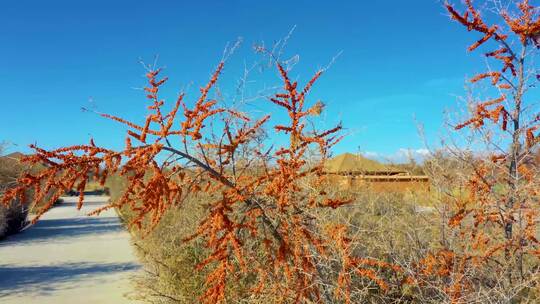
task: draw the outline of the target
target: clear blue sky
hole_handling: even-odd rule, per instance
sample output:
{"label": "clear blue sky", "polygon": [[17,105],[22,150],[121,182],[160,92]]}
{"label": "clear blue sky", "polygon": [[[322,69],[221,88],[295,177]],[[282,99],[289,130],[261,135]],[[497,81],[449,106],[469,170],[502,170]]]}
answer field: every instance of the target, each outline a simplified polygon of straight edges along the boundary
{"label": "clear blue sky", "polygon": [[[36,142],[47,148],[87,142],[91,135],[99,143],[112,147],[123,145],[122,128],[91,113],[81,112],[80,107],[88,106],[90,96],[99,111],[142,120],[144,116],[144,95],[134,88],[144,85],[144,71],[138,63],[139,57],[151,62],[156,53],[171,79],[164,95],[174,98],[176,92],[192,83],[187,96],[195,97],[197,87],[203,84],[220,58],[225,44],[239,37],[245,39],[242,49],[233,56],[225,70],[220,88],[225,92],[234,92],[234,83],[242,74],[244,61],[253,61],[251,45],[264,40],[268,45],[285,35],[296,24],[296,30],[286,50],[286,56],[300,54],[300,61],[293,72],[303,82],[318,68],[325,66],[337,52],[344,51],[317,85],[312,98],[323,100],[327,105],[326,119],[329,124],[341,120],[351,134],[335,149],[337,153],[356,150],[391,155],[404,148],[423,149],[414,118],[426,126],[428,139],[434,143],[443,128],[443,109],[456,107],[455,95],[463,94],[464,78],[484,70],[480,52],[468,54],[465,47],[477,37],[466,34],[462,27],[450,21],[440,2],[435,0],[393,1],[64,1],[6,1],[0,10],[0,77],[2,118],[0,122],[0,139],[19,145],[10,149],[27,151],[25,145]],[[272,85],[278,80],[275,73],[253,85]]]}

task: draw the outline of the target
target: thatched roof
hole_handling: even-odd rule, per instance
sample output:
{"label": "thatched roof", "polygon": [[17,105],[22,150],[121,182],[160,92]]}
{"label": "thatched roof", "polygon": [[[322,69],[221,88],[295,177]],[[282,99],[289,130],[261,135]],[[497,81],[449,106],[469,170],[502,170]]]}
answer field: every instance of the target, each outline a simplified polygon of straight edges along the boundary
{"label": "thatched roof", "polygon": [[325,171],[329,173],[361,172],[390,172],[403,171],[398,169],[387,166],[378,162],[374,160],[368,159],[360,155],[349,153],[344,153],[328,160],[325,165]]}

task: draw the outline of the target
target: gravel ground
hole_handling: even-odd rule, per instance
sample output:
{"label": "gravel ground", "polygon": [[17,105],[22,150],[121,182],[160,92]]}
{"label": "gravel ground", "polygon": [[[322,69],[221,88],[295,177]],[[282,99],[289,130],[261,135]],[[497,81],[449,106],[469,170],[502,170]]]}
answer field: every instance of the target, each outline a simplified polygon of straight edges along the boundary
{"label": "gravel ground", "polygon": [[114,210],[105,211],[99,216],[87,217],[86,213],[105,204],[109,197],[97,196],[85,197],[86,204],[80,211],[75,208],[77,198],[65,197],[63,203],[49,211],[37,224],[22,232],[0,242],[0,303],[40,304],[89,303],[111,304],[134,303],[126,298],[131,289],[129,278],[139,267],[129,242],[129,234],[122,228]]}

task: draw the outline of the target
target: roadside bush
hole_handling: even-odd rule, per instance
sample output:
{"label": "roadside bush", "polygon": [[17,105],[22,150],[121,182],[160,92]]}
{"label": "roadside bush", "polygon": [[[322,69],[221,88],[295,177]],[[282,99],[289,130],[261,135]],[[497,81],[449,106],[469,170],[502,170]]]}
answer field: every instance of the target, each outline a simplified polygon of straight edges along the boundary
{"label": "roadside bush", "polygon": [[22,203],[21,205],[18,201],[14,201],[8,206],[0,205],[0,239],[12,234],[19,232],[27,223],[28,210]]}
{"label": "roadside bush", "polygon": [[[19,232],[27,223],[28,208],[26,207],[17,200],[13,200],[7,205],[0,204],[0,239],[12,234]],[[23,168],[19,163],[17,159],[8,157],[0,157],[0,198],[1,198],[5,190],[14,185],[14,183],[19,175]]]}
{"label": "roadside bush", "polygon": [[[0,239],[12,234],[19,232],[22,228],[28,224],[28,215],[42,208],[53,194],[48,192],[43,199],[38,202],[27,203],[23,203],[18,199],[14,199],[6,205],[0,203]],[[44,167],[40,165],[36,165],[29,167],[22,164],[19,159],[23,154],[16,153],[0,157],[0,199],[2,198],[5,191],[15,186],[17,178],[22,174],[20,173],[27,171],[36,173]],[[26,189],[26,197],[33,197],[33,189]],[[61,202],[59,198],[54,204]]]}

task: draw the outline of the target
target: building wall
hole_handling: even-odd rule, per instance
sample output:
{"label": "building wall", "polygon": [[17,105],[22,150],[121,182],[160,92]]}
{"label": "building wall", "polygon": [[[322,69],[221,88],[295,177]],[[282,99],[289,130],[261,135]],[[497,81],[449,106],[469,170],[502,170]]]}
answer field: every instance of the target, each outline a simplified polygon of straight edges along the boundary
{"label": "building wall", "polygon": [[430,191],[430,183],[428,178],[424,176],[407,176],[400,177],[378,176],[368,176],[370,177],[353,176],[329,175],[327,177],[331,182],[336,184],[343,189],[351,189],[364,187],[368,187],[378,192],[393,192],[416,191]]}

